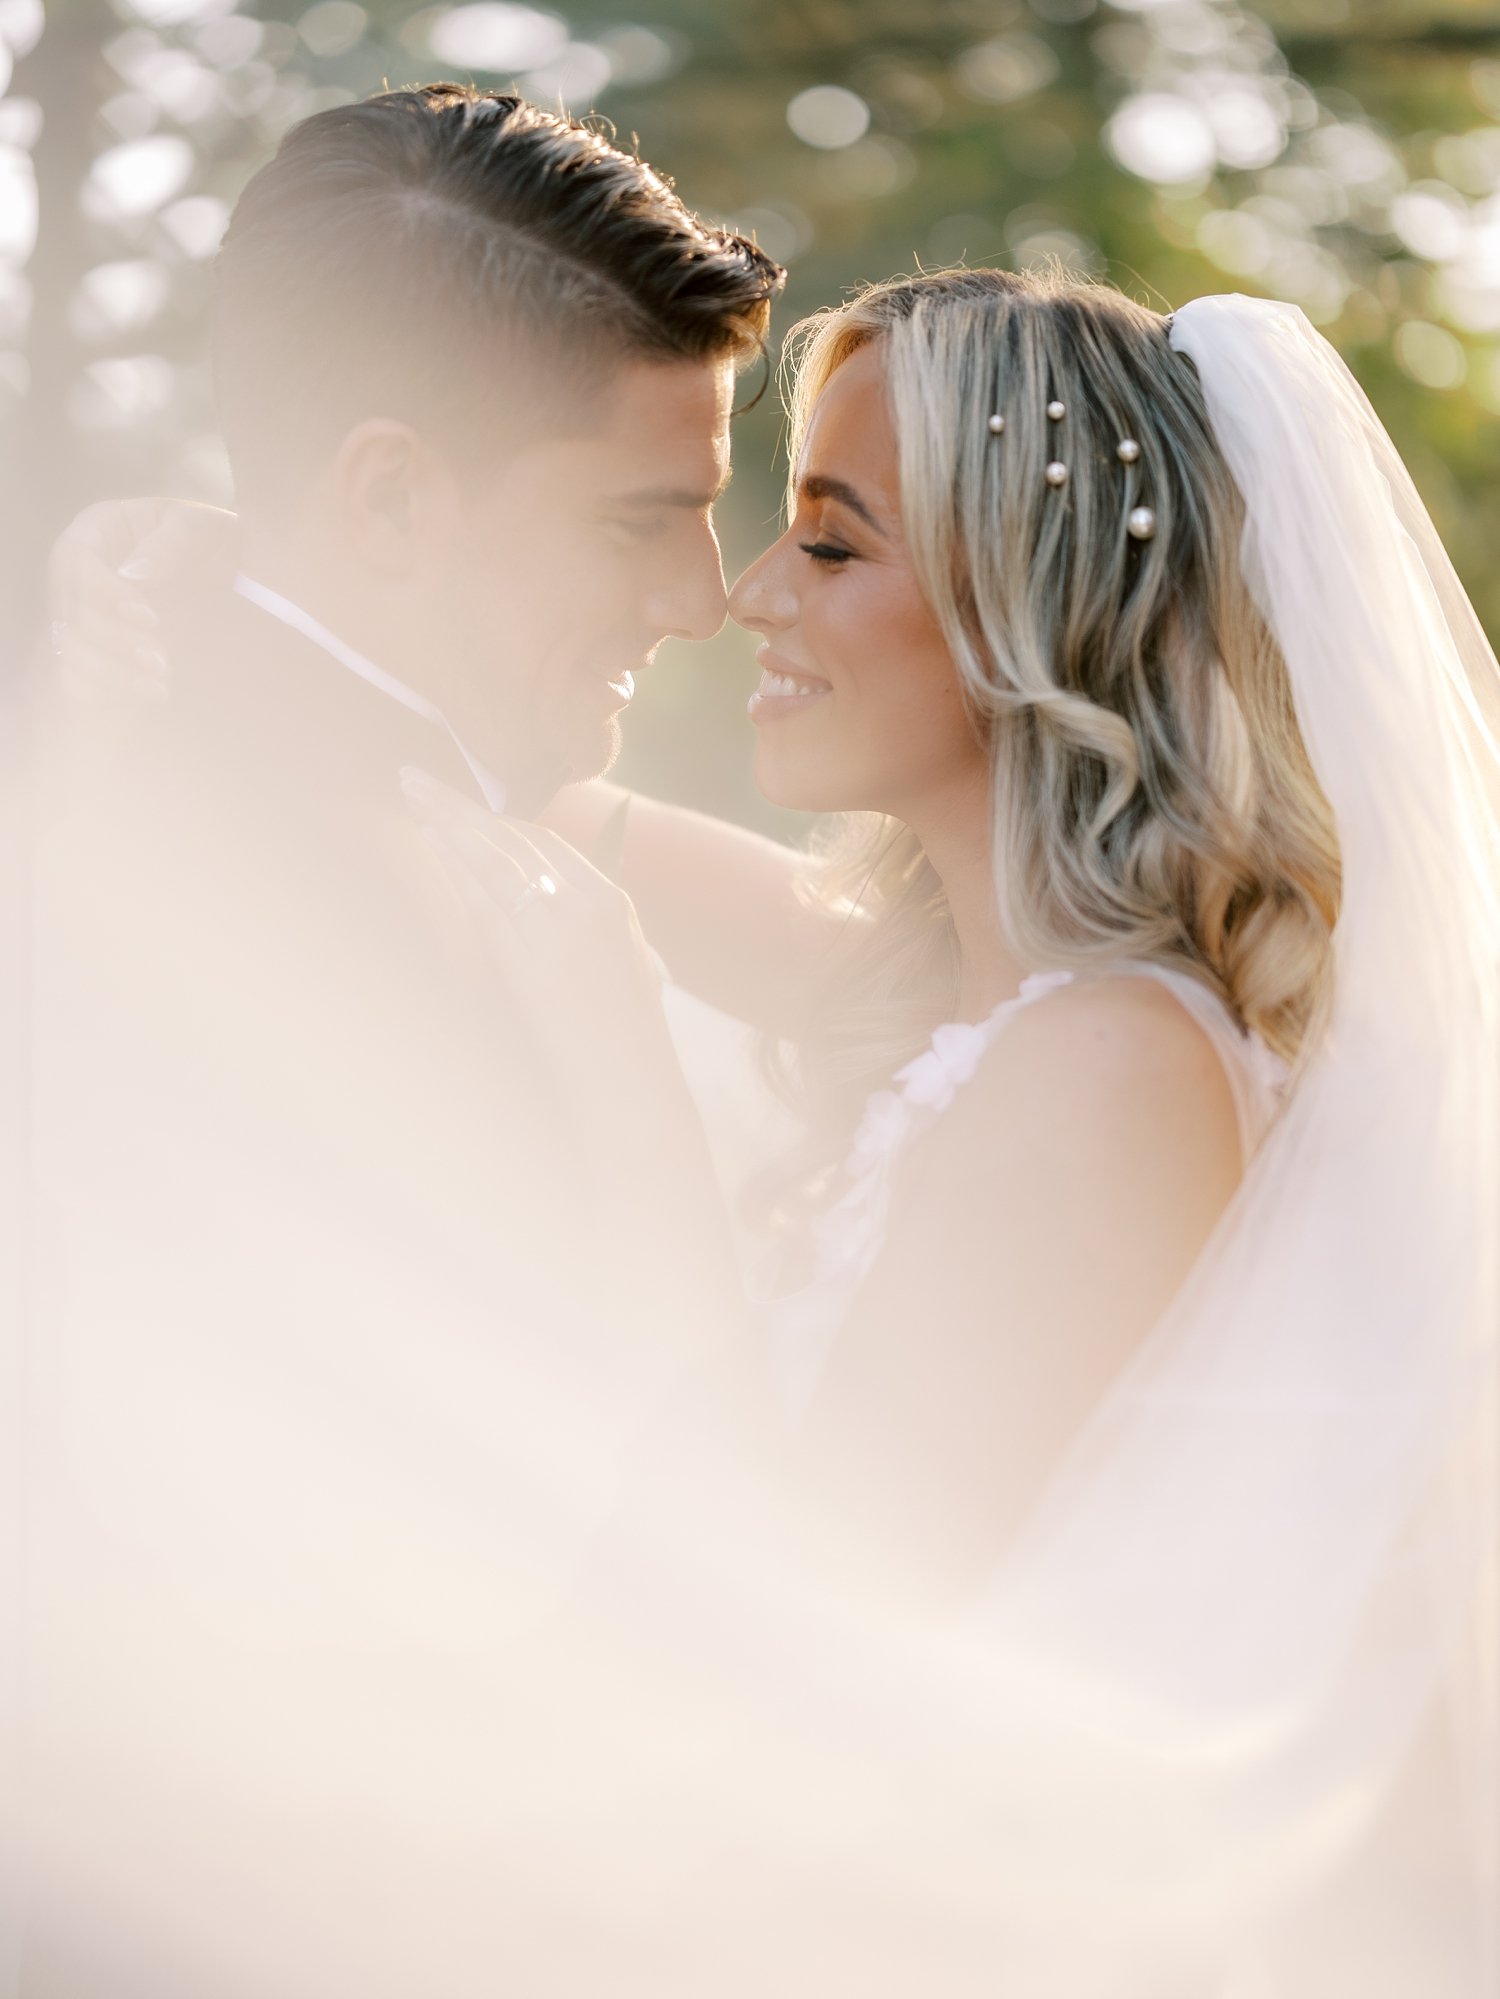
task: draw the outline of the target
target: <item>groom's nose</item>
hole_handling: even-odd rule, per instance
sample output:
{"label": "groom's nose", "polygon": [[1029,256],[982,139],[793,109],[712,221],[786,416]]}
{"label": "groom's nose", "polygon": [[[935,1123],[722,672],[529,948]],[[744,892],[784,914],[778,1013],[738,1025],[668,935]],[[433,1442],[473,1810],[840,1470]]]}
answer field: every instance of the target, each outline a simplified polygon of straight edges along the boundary
{"label": "groom's nose", "polygon": [[705,525],[688,547],[679,546],[670,565],[660,577],[646,604],[646,613],[651,630],[663,636],[695,640],[711,639],[724,625],[727,607],[727,594],[718,544],[711,526]]}

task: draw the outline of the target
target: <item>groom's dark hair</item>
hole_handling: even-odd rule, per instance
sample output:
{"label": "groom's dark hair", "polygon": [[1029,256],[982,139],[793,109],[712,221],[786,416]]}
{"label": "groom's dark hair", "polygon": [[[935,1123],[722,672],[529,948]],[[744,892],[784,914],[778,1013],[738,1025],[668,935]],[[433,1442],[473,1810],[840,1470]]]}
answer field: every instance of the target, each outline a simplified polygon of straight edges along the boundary
{"label": "groom's dark hair", "polygon": [[645,162],[611,144],[594,128],[506,95],[437,83],[327,110],[295,126],[241,195],[217,261],[214,350],[216,396],[241,500],[282,497],[363,418],[383,415],[406,421],[476,463],[546,426],[581,424],[623,359],[747,361],[764,352],[771,303],[785,275],[750,239],[703,224]]}

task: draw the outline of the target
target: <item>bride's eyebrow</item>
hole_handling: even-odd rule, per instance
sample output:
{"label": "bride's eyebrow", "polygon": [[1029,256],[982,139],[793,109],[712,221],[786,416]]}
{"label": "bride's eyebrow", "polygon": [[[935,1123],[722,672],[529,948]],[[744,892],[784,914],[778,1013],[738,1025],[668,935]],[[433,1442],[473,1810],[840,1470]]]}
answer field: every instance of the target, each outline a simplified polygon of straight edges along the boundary
{"label": "bride's eyebrow", "polygon": [[799,494],[811,501],[829,500],[842,504],[870,527],[877,535],[885,536],[885,530],[855,489],[845,481],[826,475],[815,474],[804,477],[799,484]]}

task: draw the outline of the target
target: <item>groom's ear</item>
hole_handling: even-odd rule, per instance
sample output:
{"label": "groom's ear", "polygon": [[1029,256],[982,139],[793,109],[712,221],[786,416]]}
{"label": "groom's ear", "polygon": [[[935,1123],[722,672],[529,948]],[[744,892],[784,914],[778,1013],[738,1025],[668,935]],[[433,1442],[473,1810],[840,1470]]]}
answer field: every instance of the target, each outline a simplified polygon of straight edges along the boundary
{"label": "groom's ear", "polygon": [[435,536],[450,536],[456,489],[450,469],[418,432],[398,420],[382,418],[363,421],[345,436],[323,482],[339,538],[352,555],[389,575],[405,576],[421,563]]}

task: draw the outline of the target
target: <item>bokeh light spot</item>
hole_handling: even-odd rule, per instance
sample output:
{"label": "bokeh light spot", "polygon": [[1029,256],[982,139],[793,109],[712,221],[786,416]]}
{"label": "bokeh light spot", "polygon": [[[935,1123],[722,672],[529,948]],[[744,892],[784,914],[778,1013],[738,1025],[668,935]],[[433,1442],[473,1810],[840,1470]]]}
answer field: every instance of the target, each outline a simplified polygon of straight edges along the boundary
{"label": "bokeh light spot", "polygon": [[364,35],[369,21],[366,10],[352,0],[320,0],[298,21],[298,33],[312,55],[327,59],[346,53],[356,47]]}
{"label": "bokeh light spot", "polygon": [[811,220],[801,209],[786,203],[758,206],[740,211],[732,226],[741,233],[751,235],[776,262],[789,264],[810,246],[814,236]]}
{"label": "bokeh light spot", "polygon": [[481,3],[448,9],[430,22],[426,39],[432,54],[446,62],[493,73],[530,70],[557,58],[569,42],[567,25],[555,15],[497,0],[485,0]]}
{"label": "bokeh light spot", "polygon": [[971,96],[985,102],[1012,103],[1044,88],[1057,78],[1061,66],[1051,44],[1032,34],[1023,32],[982,42],[961,54],[954,67],[960,86]]}
{"label": "bokeh light spot", "polygon": [[38,198],[31,158],[19,148],[6,147],[0,150],[0,261],[20,266],[29,259],[35,246],[38,226]]}
{"label": "bokeh light spot", "polygon": [[201,194],[179,200],[165,209],[159,219],[163,229],[183,256],[196,261],[207,259],[216,253],[227,227],[229,212],[227,204],[216,197]]}
{"label": "bokeh light spot", "polygon": [[1270,166],[1281,155],[1286,143],[1286,130],[1280,117],[1264,95],[1249,88],[1232,87],[1209,92],[1204,107],[1221,163],[1238,170],[1253,170]]}
{"label": "bokeh light spot", "polygon": [[82,428],[123,429],[160,413],[171,404],[177,376],[172,364],[159,354],[103,359],[86,367],[70,401],[70,415]]}
{"label": "bokeh light spot", "polygon": [[1162,92],[1146,92],[1128,99],[1107,123],[1106,144],[1122,166],[1140,179],[1163,185],[1199,184],[1211,173],[1218,157],[1214,134],[1206,118],[1195,106],[1179,96]]}
{"label": "bokeh light spot", "polygon": [[16,57],[26,56],[40,39],[45,23],[43,0],[0,0],[0,35],[11,54]]}
{"label": "bokeh light spot", "polygon": [[1219,268],[1234,275],[1255,277],[1266,271],[1272,260],[1275,238],[1260,217],[1237,210],[1211,211],[1201,218],[1196,233],[1197,246]]}
{"label": "bokeh light spot", "polygon": [[170,283],[166,267],[149,259],[131,259],[99,264],[84,274],[72,318],[75,332],[87,339],[139,332],[155,318],[165,303]]}
{"label": "bokeh light spot", "polygon": [[854,92],[838,85],[818,85],[803,91],[792,99],[786,110],[787,123],[795,135],[807,145],[823,150],[835,150],[853,145],[861,139],[869,129],[871,113],[867,103]]}
{"label": "bokeh light spot", "polygon": [[153,26],[175,27],[230,14],[234,11],[238,0],[116,0],[117,10],[128,18],[134,18]]}
{"label": "bokeh light spot", "polygon": [[142,216],[154,212],[180,192],[192,173],[195,158],[188,141],[175,135],[161,134],[121,144],[97,156],[82,194],[86,211],[96,219],[104,220]]}
{"label": "bokeh light spot", "polygon": [[566,44],[552,60],[525,73],[525,83],[528,95],[540,103],[559,103],[571,110],[589,107],[612,79],[612,64],[604,50],[593,43],[579,42]]}
{"label": "bokeh light spot", "polygon": [[1461,198],[1441,183],[1421,183],[1396,196],[1391,206],[1391,227],[1411,252],[1436,263],[1460,256],[1469,238],[1467,209]]}
{"label": "bokeh light spot", "polygon": [[624,87],[643,87],[665,80],[679,67],[686,54],[686,47],[680,38],[659,30],[632,24],[628,24],[602,32],[593,39],[609,61],[616,83]]}
{"label": "bokeh light spot", "polygon": [[1430,322],[1410,321],[1397,328],[1394,344],[1397,361],[1404,371],[1419,384],[1432,390],[1451,390],[1463,385],[1467,372],[1467,358],[1461,342],[1449,331]]}

